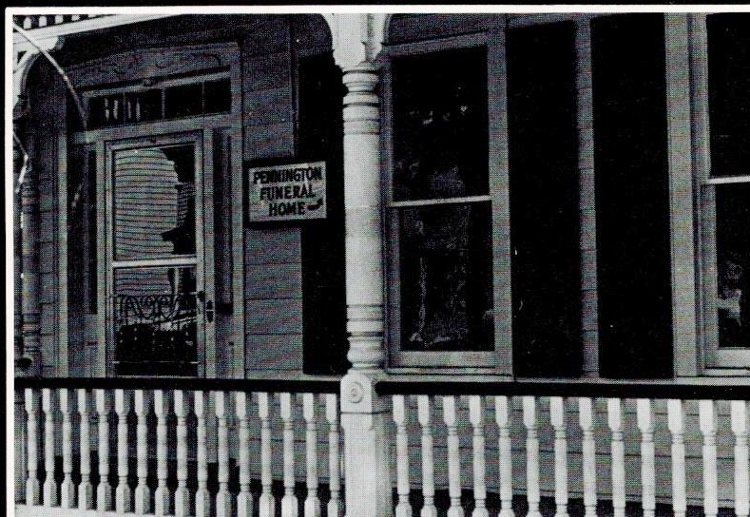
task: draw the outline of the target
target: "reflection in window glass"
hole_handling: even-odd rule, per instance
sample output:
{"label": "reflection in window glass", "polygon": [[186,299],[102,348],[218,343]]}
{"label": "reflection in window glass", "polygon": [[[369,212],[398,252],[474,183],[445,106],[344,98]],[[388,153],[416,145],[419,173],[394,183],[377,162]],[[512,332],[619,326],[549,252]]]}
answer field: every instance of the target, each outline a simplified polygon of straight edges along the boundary
{"label": "reflection in window glass", "polygon": [[750,184],[716,186],[716,246],[718,273],[718,291],[719,347],[750,347],[750,231]]}
{"label": "reflection in window glass", "polygon": [[161,258],[173,255],[195,254],[195,182],[194,149],[189,145],[169,147],[157,147],[117,151],[114,156],[114,232],[116,260],[136,260]]}
{"label": "reflection in window glass", "polygon": [[713,175],[743,175],[750,174],[750,94],[750,14],[736,13],[711,15],[707,17],[710,106],[711,146],[711,166]]}
{"label": "reflection in window glass", "polygon": [[492,270],[489,203],[482,204],[439,206],[400,210],[401,328],[401,349],[406,350],[429,351],[464,350],[493,350]]}
{"label": "reflection in window glass", "polygon": [[414,57],[397,58],[393,61],[394,163],[393,180],[394,200],[430,199],[482,195],[488,193],[487,157],[488,153],[487,82],[486,48],[447,51]]}
{"label": "reflection in window glass", "polygon": [[194,267],[165,268],[155,267],[151,268],[131,268],[115,270],[115,303],[114,308],[117,373],[121,375],[196,375],[197,348],[196,343],[197,333],[196,274]]}

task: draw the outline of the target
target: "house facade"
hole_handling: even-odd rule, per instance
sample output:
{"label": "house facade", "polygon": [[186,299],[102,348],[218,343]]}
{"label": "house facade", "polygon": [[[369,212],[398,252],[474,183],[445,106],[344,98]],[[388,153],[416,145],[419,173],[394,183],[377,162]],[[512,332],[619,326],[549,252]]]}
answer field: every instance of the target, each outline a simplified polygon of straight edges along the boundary
{"label": "house facade", "polygon": [[651,516],[662,503],[681,516],[694,505],[713,516],[723,507],[748,516],[748,404],[750,389],[750,155],[750,17],[747,13],[531,14],[187,14],[41,15],[20,12],[11,15],[13,37],[14,345],[16,380],[16,511],[26,516],[84,511],[168,515],[274,515],[350,515],[479,515],[515,512],[594,515],[603,500],[618,517],[636,504]]}

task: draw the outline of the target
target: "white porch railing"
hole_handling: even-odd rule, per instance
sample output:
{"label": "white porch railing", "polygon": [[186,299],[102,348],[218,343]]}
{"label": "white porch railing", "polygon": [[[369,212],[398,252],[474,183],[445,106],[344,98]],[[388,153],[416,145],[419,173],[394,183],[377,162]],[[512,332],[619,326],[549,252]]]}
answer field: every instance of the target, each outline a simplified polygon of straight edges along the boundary
{"label": "white porch railing", "polygon": [[[343,472],[367,471],[357,479],[377,483],[374,473],[385,461],[385,482],[395,489],[396,499],[381,491],[374,506],[364,506],[362,494],[373,488],[348,481],[346,505],[349,515],[370,515],[474,517],[637,515],[651,517],[665,512],[682,517],[701,506],[704,516],[732,515],[747,517],[750,512],[750,474],[748,442],[750,386],[684,385],[670,383],[564,382],[419,382],[386,377],[373,383],[373,416],[386,414],[384,432],[377,431],[379,419],[352,410],[369,388],[336,380],[290,381],[161,379],[17,379],[17,456],[17,511],[19,515],[121,515],[125,514],[314,517],[344,515]],[[342,455],[341,417],[345,417],[347,456]],[[337,392],[341,387],[348,405],[340,407]]]}
{"label": "white porch railing", "polygon": [[59,379],[19,381],[25,414],[22,442],[15,445],[25,458],[24,478],[15,481],[23,485],[18,512],[30,515],[79,515],[84,512],[114,514],[250,516],[275,517],[279,505],[284,516],[341,516],[343,512],[338,394],[338,381],[198,381],[191,379]]}
{"label": "white porch railing", "polygon": [[664,512],[684,517],[690,508],[702,507],[705,517],[716,517],[720,508],[734,511],[735,516],[747,516],[750,510],[750,468],[748,464],[749,386],[685,385],[667,383],[569,382],[503,382],[495,383],[388,381],[376,383],[378,395],[391,398],[393,424],[389,441],[394,454],[395,516],[476,517],[526,515],[530,517],[580,515],[642,515],[649,517]]}

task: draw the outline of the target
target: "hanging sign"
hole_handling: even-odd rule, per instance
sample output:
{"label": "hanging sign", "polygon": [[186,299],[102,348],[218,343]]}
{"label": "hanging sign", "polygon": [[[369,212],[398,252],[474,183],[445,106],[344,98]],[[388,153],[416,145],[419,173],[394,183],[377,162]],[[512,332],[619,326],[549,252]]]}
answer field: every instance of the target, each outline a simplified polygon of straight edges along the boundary
{"label": "hanging sign", "polygon": [[249,168],[247,172],[249,199],[249,222],[321,219],[326,218],[326,165],[324,161]]}

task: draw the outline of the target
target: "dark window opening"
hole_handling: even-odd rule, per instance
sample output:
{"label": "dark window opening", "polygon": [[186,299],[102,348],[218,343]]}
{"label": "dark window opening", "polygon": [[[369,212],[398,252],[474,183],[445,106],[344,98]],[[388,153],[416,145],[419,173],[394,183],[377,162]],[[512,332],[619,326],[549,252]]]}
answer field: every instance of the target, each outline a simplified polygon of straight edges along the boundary
{"label": "dark window opening", "polygon": [[301,230],[303,301],[303,370],[309,374],[344,374],[349,366],[346,356],[348,345],[346,330],[345,255],[343,181],[343,135],[342,100],[344,93],[340,70],[335,64],[331,53],[301,59],[299,65],[299,158],[303,161],[325,160],[327,165],[326,191],[327,215],[325,220],[306,221]]}
{"label": "dark window opening", "polygon": [[663,15],[637,14],[603,17],[592,21],[592,48],[595,142],[600,354],[600,372],[604,377],[627,378],[672,377],[671,270],[669,224],[664,31]]}
{"label": "dark window opening", "polygon": [[545,25],[509,31],[507,40],[510,200],[511,204],[513,327],[513,371],[520,376],[580,376],[582,361],[581,321],[581,289],[578,199],[577,151],[574,28],[571,23]]}

